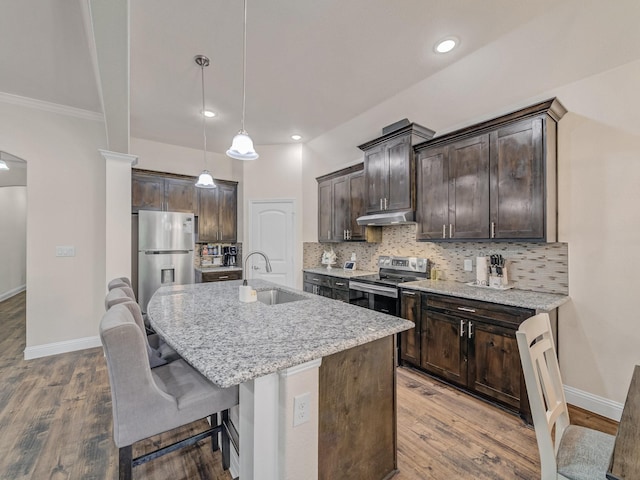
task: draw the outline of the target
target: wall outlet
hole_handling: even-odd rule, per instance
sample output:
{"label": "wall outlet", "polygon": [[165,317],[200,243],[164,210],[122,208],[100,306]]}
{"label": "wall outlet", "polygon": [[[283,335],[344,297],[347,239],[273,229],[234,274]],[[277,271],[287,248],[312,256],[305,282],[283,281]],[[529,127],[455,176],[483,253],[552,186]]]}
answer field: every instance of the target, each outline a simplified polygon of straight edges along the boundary
{"label": "wall outlet", "polygon": [[74,257],[75,255],[75,247],[73,246],[56,246],[56,257]]}
{"label": "wall outlet", "polygon": [[310,420],[310,393],[308,392],[294,397],[293,427],[295,427],[305,423]]}
{"label": "wall outlet", "polygon": [[469,272],[473,271],[473,263],[472,259],[464,259],[464,271],[469,271]]}

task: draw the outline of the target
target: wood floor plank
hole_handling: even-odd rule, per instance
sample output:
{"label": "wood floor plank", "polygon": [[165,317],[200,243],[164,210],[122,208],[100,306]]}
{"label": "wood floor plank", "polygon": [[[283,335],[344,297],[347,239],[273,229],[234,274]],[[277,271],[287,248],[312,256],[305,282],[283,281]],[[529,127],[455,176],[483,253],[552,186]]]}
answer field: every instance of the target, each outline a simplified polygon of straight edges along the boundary
{"label": "wood floor plank", "polygon": [[[4,334],[0,342],[0,480],[117,479],[117,450],[112,439],[111,400],[105,359],[100,348],[24,361],[25,335],[25,292],[0,303],[0,326]],[[512,479],[533,480],[539,478],[539,460],[534,430],[526,425],[516,416],[413,370],[398,368],[398,473],[393,480],[469,479],[488,480]],[[207,440],[196,445],[176,451],[134,469],[134,479],[161,480],[231,480],[230,473],[222,470],[220,452],[211,453],[211,442]],[[133,447],[135,456],[207,428],[207,422],[203,420],[138,443]],[[618,423],[591,413],[570,407],[571,417],[574,423],[614,433]]]}

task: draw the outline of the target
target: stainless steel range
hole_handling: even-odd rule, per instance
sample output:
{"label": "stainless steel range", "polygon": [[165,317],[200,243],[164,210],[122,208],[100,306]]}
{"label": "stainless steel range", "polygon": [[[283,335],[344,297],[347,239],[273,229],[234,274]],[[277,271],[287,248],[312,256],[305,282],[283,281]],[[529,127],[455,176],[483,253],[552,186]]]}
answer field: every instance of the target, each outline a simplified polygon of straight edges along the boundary
{"label": "stainless steel range", "polygon": [[405,282],[428,279],[430,269],[429,260],[425,258],[409,257],[380,256],[378,260],[379,273],[374,275],[360,276],[349,281],[350,297],[350,303],[396,316],[400,315],[400,306],[398,285]]}

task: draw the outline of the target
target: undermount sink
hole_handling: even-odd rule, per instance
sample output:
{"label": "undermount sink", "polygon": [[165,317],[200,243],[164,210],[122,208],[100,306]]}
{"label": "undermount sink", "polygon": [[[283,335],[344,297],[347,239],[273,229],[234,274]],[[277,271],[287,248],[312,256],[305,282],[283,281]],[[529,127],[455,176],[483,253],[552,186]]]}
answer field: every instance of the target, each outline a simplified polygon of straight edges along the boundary
{"label": "undermount sink", "polygon": [[257,296],[257,300],[267,305],[273,305],[286,303],[308,299],[305,296],[293,293],[278,289],[270,289],[268,290],[259,290],[256,292]]}

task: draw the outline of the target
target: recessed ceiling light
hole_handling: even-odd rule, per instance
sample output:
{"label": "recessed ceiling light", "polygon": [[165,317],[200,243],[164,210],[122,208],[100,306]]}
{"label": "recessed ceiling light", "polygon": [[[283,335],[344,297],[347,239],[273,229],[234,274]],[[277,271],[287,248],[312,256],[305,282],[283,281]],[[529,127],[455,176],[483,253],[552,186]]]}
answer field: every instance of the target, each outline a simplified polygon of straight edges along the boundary
{"label": "recessed ceiling light", "polygon": [[443,39],[437,42],[434,47],[434,51],[438,53],[445,53],[449,52],[455,48],[459,43],[459,41],[457,37],[450,36]]}
{"label": "recessed ceiling light", "polygon": [[301,138],[302,140],[302,136],[297,134],[293,134],[295,135],[291,135],[291,138],[296,141],[300,140]]}
{"label": "recessed ceiling light", "polygon": [[205,110],[204,112],[204,116],[208,118],[211,118],[216,116],[217,115],[213,112],[209,110]]}

